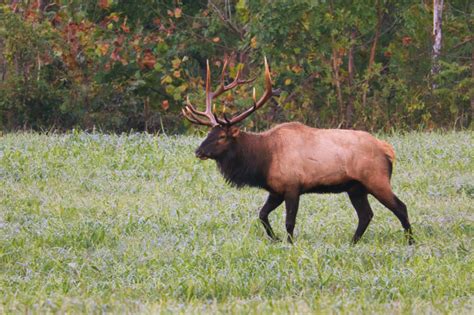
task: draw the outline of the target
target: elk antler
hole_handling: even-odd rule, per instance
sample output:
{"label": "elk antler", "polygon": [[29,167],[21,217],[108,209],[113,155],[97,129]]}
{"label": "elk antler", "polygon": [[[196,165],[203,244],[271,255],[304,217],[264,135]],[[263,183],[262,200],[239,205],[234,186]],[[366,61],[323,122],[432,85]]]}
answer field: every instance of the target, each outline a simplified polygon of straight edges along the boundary
{"label": "elk antler", "polygon": [[264,104],[272,97],[273,93],[269,67],[267,61],[266,57],[264,57],[265,71],[265,91],[261,98],[257,102],[256,97],[255,87],[253,90],[253,102],[254,102],[253,106],[238,115],[231,118],[227,123],[228,125],[232,125],[237,123],[248,117],[251,114],[258,109]]}
{"label": "elk antler", "polygon": [[218,118],[212,111],[212,100],[216,98],[223,93],[232,89],[239,85],[253,82],[256,78],[245,80],[240,79],[241,70],[239,69],[233,82],[227,85],[224,84],[225,76],[225,71],[228,63],[228,59],[225,60],[222,71],[221,82],[218,88],[213,92],[210,91],[210,83],[211,83],[209,62],[207,59],[206,91],[206,109],[204,112],[196,110],[196,109],[190,102],[188,97],[187,100],[187,104],[182,110],[183,115],[192,123],[213,127],[219,125],[223,126],[225,125],[229,126],[237,123],[248,117],[253,112],[262,106],[277,90],[272,90],[272,86],[269,67],[265,57],[265,83],[266,89],[263,96],[257,101],[254,88],[253,95],[254,105],[250,108],[240,114],[229,119],[224,115],[225,120]]}
{"label": "elk antler", "polygon": [[238,68],[236,76],[233,82],[227,85],[224,84],[225,76],[225,71],[228,63],[228,59],[227,58],[224,62],[221,78],[221,82],[217,90],[212,93],[214,99],[223,93],[232,89],[239,85],[253,82],[256,78],[251,79],[247,80],[241,80],[240,78],[241,72],[241,68]]}
{"label": "elk antler", "polygon": [[[207,65],[206,88],[206,109],[204,112],[196,110],[196,109],[190,102],[187,96],[187,103],[185,107],[182,111],[183,115],[190,121],[197,124],[206,125],[212,127],[219,125],[217,118],[212,112],[212,98],[213,100],[212,92],[210,92],[210,69],[209,62],[207,59]],[[208,121],[203,120],[200,116],[208,118]]]}

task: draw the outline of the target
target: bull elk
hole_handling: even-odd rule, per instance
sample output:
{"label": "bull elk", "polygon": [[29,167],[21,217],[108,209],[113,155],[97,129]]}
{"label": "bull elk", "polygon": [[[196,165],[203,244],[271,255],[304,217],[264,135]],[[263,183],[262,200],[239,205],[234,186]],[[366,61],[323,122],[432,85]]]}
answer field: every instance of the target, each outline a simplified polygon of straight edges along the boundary
{"label": "bull elk", "polygon": [[293,243],[293,235],[300,196],[307,193],[336,193],[347,192],[351,202],[357,213],[359,222],[352,240],[354,244],[361,238],[373,216],[368,200],[368,194],[372,195],[396,215],[404,228],[409,244],[414,243],[406,206],[392,191],[390,181],[395,154],[391,145],[374,137],[367,132],[350,130],[312,128],[296,122],[284,123],[262,133],[251,133],[240,130],[236,125],[261,107],[275,94],[272,85],[268,63],[265,58],[265,90],[262,96],[257,100],[253,89],[253,106],[230,118],[217,116],[212,109],[212,102],[220,95],[242,84],[254,81],[241,79],[239,70],[234,80],[226,85],[224,80],[227,62],[224,63],[221,82],[216,91],[211,91],[211,83],[209,61],[207,65],[206,88],[206,111],[198,111],[187,98],[187,103],[182,111],[185,117],[193,123],[208,126],[212,128],[206,138],[195,152],[198,158],[215,160],[220,171],[228,183],[237,187],[249,186],[262,188],[268,191],[269,195],[259,214],[259,218],[270,238],[277,239],[273,231],[268,218],[269,214],[285,201],[286,209],[286,228],[289,243]]}

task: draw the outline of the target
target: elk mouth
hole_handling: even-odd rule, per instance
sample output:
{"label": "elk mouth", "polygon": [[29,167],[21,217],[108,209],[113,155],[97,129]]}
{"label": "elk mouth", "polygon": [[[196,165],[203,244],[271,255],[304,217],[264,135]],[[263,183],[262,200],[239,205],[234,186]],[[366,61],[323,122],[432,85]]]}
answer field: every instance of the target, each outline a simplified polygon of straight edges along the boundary
{"label": "elk mouth", "polygon": [[195,156],[201,160],[207,160],[209,157],[204,154],[203,152],[199,151],[198,150],[195,154]]}

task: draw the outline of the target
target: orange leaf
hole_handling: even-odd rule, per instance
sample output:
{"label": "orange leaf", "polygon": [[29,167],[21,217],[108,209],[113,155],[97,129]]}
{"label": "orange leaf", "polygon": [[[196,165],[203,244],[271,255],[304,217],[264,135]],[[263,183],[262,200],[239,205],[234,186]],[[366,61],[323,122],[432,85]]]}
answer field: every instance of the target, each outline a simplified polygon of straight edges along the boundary
{"label": "orange leaf", "polygon": [[26,20],[32,21],[36,21],[37,19],[37,13],[31,10],[27,10],[25,14],[25,15]]}
{"label": "orange leaf", "polygon": [[123,42],[124,44],[125,36],[123,35],[119,35],[114,41],[114,45],[118,47],[122,46]]}
{"label": "orange leaf", "polygon": [[105,9],[109,7],[109,1],[107,0],[99,0],[99,7],[103,9]]}
{"label": "orange leaf", "polygon": [[225,100],[228,102],[233,102],[234,100],[234,96],[230,93],[225,96]]}
{"label": "orange leaf", "polygon": [[220,38],[219,37],[215,37],[211,40],[215,43],[216,43],[220,42]]}
{"label": "orange leaf", "polygon": [[153,69],[156,63],[156,59],[150,49],[147,49],[144,53],[143,59],[142,62],[143,66],[150,69]]}
{"label": "orange leaf", "polygon": [[122,31],[126,33],[129,33],[130,32],[130,28],[126,25],[127,21],[127,17],[125,17],[124,21],[121,26]]}
{"label": "orange leaf", "polygon": [[114,50],[111,55],[111,59],[115,61],[121,61],[121,58],[119,54],[120,49],[118,48],[114,49]]}
{"label": "orange leaf", "polygon": [[169,102],[168,100],[164,100],[162,103],[162,107],[165,111],[169,109]]}
{"label": "orange leaf", "polygon": [[112,21],[117,22],[119,21],[119,17],[116,13],[112,13],[109,17]]}
{"label": "orange leaf", "polygon": [[177,18],[180,18],[182,15],[182,9],[180,8],[175,8],[174,12],[174,16]]}
{"label": "orange leaf", "polygon": [[409,46],[412,41],[412,38],[408,36],[404,36],[402,39],[402,42],[403,46]]}
{"label": "orange leaf", "polygon": [[106,55],[110,46],[108,43],[104,43],[102,44],[98,44],[98,48],[100,52],[100,53],[102,56]]}
{"label": "orange leaf", "polygon": [[60,24],[62,20],[59,14],[55,14],[55,15],[51,22],[53,26],[58,26]]}

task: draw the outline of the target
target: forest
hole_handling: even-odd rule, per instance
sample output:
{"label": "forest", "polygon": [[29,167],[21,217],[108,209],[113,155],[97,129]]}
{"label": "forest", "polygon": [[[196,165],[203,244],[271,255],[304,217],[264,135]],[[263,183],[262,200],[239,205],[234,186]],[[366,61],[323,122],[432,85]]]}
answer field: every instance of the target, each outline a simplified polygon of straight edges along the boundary
{"label": "forest", "polygon": [[436,1],[380,0],[363,1],[267,0],[167,0],[120,1],[116,0],[38,0],[0,1],[0,129],[5,131],[26,130],[98,130],[106,132],[138,131],[180,133],[192,130],[193,126],[182,117],[181,110],[188,95],[195,105],[204,105],[204,83],[206,59],[211,63],[213,84],[217,85],[224,60],[229,60],[227,77],[230,81],[240,68],[245,77],[257,79],[253,84],[243,86],[216,101],[215,112],[236,113],[247,107],[251,101],[252,86],[261,94],[263,88],[263,56],[270,62],[273,86],[283,91],[243,126],[249,129],[260,130],[282,121],[299,121],[315,127],[332,127],[387,131],[395,129],[405,130],[460,129],[471,128],[474,108],[474,65],[472,0],[445,1],[439,13],[439,37],[437,49],[433,19]]}

